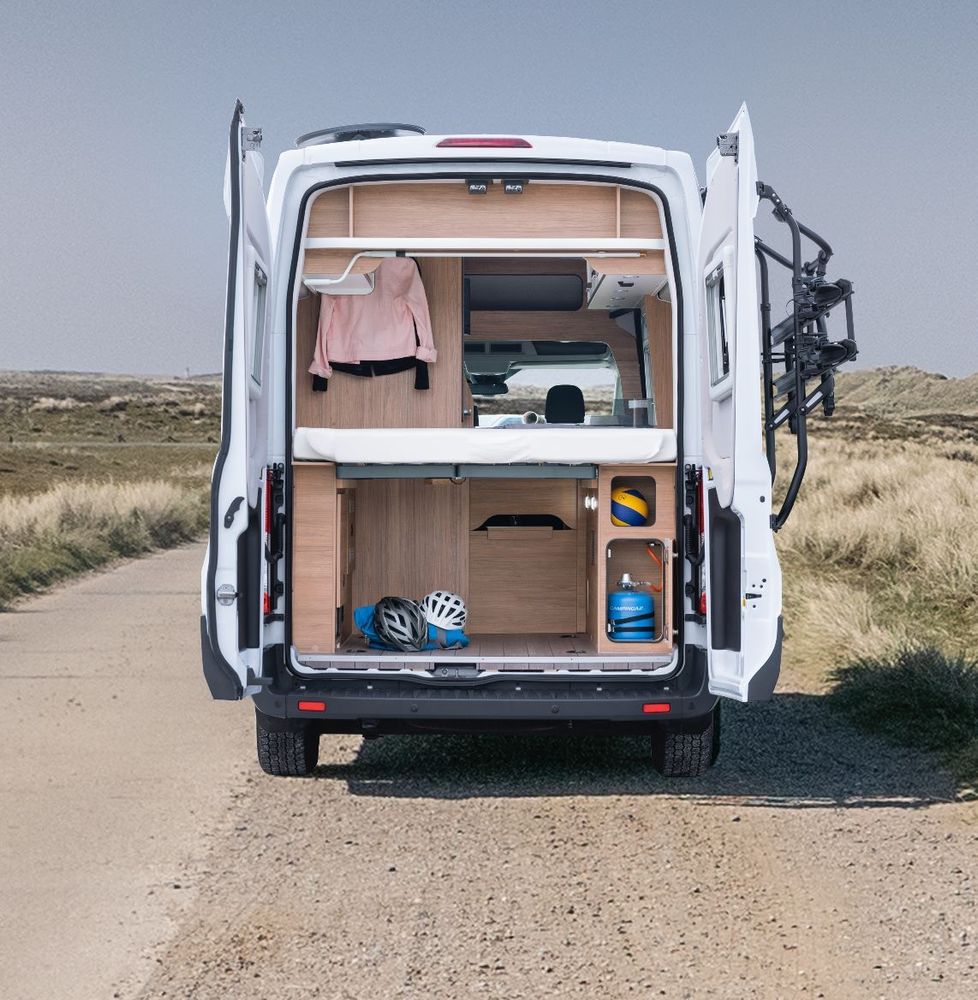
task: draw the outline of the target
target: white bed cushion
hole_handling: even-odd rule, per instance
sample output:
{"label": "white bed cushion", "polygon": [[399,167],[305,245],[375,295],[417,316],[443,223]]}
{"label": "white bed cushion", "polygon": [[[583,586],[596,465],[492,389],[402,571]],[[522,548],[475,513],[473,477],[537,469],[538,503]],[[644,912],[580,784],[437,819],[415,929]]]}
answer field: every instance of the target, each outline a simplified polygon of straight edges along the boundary
{"label": "white bed cushion", "polygon": [[296,460],[317,460],[348,464],[585,464],[619,464],[674,461],[676,457],[675,431],[655,428],[623,428],[576,426],[536,426],[525,428],[418,428],[370,429],[298,428],[295,433],[293,455]]}

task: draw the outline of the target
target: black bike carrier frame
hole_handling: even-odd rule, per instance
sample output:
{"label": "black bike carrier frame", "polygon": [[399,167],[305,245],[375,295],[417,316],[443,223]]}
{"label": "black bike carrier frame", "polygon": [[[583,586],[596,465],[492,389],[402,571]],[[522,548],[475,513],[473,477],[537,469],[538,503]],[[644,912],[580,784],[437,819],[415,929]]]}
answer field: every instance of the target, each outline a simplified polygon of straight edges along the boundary
{"label": "black bike carrier frame", "polygon": [[[829,280],[824,276],[833,250],[823,238],[796,220],[790,210],[769,185],[757,183],[758,197],[772,203],[774,217],[788,226],[792,241],[791,258],[784,256],[756,237],[755,250],[759,268],[765,439],[766,452],[773,482],[776,477],[776,430],[785,424],[797,440],[796,463],[780,509],[770,517],[773,531],[784,526],[795,503],[806,471],[808,458],[807,417],[820,403],[825,416],[831,416],[835,408],[834,370],[855,358],[857,353],[852,312],[852,283],[845,279]],[[787,268],[792,277],[792,313],[772,328],[768,260]],[[832,310],[840,305],[845,309],[847,331],[845,339],[829,341],[826,322]],[[802,256],[802,236],[813,242],[819,251],[814,259],[805,263]],[[818,378],[818,385],[809,393],[808,381]],[[775,377],[775,365],[783,365],[784,371]]]}

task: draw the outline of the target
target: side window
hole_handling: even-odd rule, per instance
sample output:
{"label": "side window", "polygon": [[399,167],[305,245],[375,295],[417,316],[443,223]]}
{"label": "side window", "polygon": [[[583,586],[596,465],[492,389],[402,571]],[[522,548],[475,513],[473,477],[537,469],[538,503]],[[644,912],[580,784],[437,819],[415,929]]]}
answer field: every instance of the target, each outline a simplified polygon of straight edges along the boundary
{"label": "side window", "polygon": [[254,283],[252,300],[253,316],[253,340],[251,376],[256,385],[261,385],[265,331],[265,307],[267,278],[260,266],[256,264],[254,270]]}
{"label": "side window", "polygon": [[707,323],[709,340],[711,385],[716,386],[729,374],[730,366],[729,347],[727,337],[725,309],[725,298],[723,266],[719,265],[706,279],[706,297]]}

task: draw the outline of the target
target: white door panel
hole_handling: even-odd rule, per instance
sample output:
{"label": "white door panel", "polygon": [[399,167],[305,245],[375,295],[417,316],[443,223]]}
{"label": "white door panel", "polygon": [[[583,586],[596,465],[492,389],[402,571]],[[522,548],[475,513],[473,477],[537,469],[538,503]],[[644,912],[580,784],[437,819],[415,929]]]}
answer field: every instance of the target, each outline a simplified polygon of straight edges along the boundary
{"label": "white door panel", "polygon": [[[754,219],[758,203],[753,139],[748,112],[744,105],[708,162],[708,184],[698,249],[699,303],[697,318],[700,353],[701,415],[708,479],[726,531],[722,546],[712,517],[707,519],[707,612],[711,692],[744,701],[749,700],[751,679],[769,661],[778,644],[781,607],[781,582],[771,527],[771,476],[764,452],[762,428],[761,353],[754,242]],[[717,615],[727,613],[727,628],[718,627]],[[740,565],[728,564],[736,553]],[[739,540],[729,534],[739,530]]]}
{"label": "white door panel", "polygon": [[263,615],[261,494],[268,452],[268,345],[271,299],[269,283],[272,269],[268,222],[262,182],[263,166],[252,134],[245,129],[240,102],[233,115],[225,182],[225,201],[230,223],[229,271],[226,310],[221,442],[212,482],[212,521],[204,579],[204,602],[207,632],[213,652],[225,668],[236,676],[242,693],[249,692],[249,670],[257,678],[261,673]]}

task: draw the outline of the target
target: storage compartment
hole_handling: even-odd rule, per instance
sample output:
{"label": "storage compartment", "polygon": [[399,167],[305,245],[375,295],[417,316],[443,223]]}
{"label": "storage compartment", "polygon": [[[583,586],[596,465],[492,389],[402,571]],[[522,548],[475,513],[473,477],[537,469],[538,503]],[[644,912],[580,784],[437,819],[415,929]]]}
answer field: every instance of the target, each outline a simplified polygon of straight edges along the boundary
{"label": "storage compartment", "polygon": [[605,567],[607,598],[605,612],[607,638],[616,644],[641,642],[660,643],[667,632],[665,598],[668,588],[668,544],[659,539],[644,539],[619,539],[610,541],[607,546]]}
{"label": "storage compartment", "polygon": [[[645,466],[604,466],[599,469],[598,488],[594,501],[599,564],[592,568],[590,578],[596,586],[598,624],[596,642],[599,652],[619,652],[624,647],[637,653],[658,654],[671,651],[673,643],[672,626],[674,604],[672,557],[676,534],[676,465],[649,465]],[[652,598],[654,621],[653,633],[620,631],[616,637],[608,629],[610,595],[623,591],[619,584],[626,572],[633,581],[645,581],[646,585],[631,590],[634,597]],[[622,601],[624,606],[640,602]],[[648,583],[660,588],[657,592]]]}
{"label": "storage compartment", "polygon": [[513,479],[509,480],[473,480],[470,486],[469,537],[469,608],[471,632],[488,634],[543,633],[578,633],[586,630],[583,532],[578,531],[578,481],[567,479]]}
{"label": "storage compartment", "polygon": [[656,521],[656,479],[651,476],[613,476],[611,480],[611,494],[608,515],[611,524],[616,527],[639,527],[644,528]]}
{"label": "storage compartment", "polygon": [[[593,669],[661,669],[672,648],[671,606],[672,492],[664,487],[675,467],[636,467],[602,469],[597,481],[540,478],[451,480],[414,478],[339,479],[330,462],[295,465],[292,637],[299,655],[334,666],[429,670],[437,659],[460,657],[502,670]],[[458,592],[467,603],[469,648],[407,655],[370,649],[353,623],[353,610],[389,594],[417,599],[436,589]],[[608,601],[623,573],[646,584],[637,591],[652,597],[654,629],[625,641],[608,634]],[[614,528],[608,515],[613,486],[632,483],[655,496],[654,528]]]}

